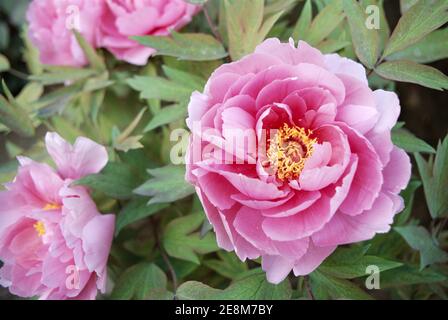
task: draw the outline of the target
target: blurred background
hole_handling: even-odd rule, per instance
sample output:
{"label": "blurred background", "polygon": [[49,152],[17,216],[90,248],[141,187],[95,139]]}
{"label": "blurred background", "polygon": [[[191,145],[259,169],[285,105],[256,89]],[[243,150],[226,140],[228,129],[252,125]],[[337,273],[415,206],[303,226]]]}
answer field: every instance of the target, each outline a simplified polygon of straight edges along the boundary
{"label": "blurred background", "polygon": [[[396,89],[401,101],[402,113],[399,120],[405,122],[405,126],[417,136],[435,147],[440,139],[448,133],[448,93],[429,89],[417,85],[402,83],[396,83]],[[0,77],[5,81],[14,95],[18,94],[26,83],[27,67],[22,58],[24,43],[23,31],[27,6],[30,0],[0,0],[0,53],[9,59],[12,70],[7,73],[1,73]],[[413,216],[419,219],[424,226],[430,223],[430,217],[425,203],[422,187],[416,193],[413,211]],[[388,0],[384,2],[387,18],[391,27],[395,26],[400,16],[400,5],[398,0]],[[5,134],[1,133],[0,138],[0,165],[10,160],[5,145]],[[25,150],[27,145],[31,145],[32,141],[9,134],[8,139]],[[444,73],[448,75],[448,60],[446,59],[430,64]],[[0,299],[17,299],[17,297],[10,296],[7,290],[0,288]],[[300,4],[290,17],[291,23],[295,23],[300,12]]]}

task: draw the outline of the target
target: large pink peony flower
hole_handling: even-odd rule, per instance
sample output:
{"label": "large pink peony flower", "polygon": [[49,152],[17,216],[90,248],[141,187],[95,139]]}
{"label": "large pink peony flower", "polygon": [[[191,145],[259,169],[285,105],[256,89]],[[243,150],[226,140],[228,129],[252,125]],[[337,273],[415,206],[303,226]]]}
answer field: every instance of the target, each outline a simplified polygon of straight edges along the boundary
{"label": "large pink peony flower", "polygon": [[24,297],[38,296],[42,299],[95,299],[98,288],[104,293],[107,276],[106,265],[113,236],[115,219],[113,214],[103,215],[99,213],[86,188],[79,186],[71,186],[72,181],[86,175],[99,172],[109,160],[105,148],[86,138],[78,138],[73,147],[55,133],[48,133],[46,137],[47,150],[58,167],[58,172],[46,164],[35,162],[27,158],[19,158],[20,166],[15,180],[6,185],[6,191],[0,192],[0,259],[4,264],[0,271],[0,284],[9,288],[11,293]]}
{"label": "large pink peony flower", "polygon": [[182,27],[191,21],[193,15],[197,13],[200,7],[188,3],[182,0],[105,0],[106,4],[106,8],[105,13],[100,22],[101,32],[101,47],[107,48],[117,59],[126,61],[133,64],[140,65],[146,64],[147,60],[155,51],[154,49],[145,47],[128,38],[134,36],[150,35],[163,36],[169,35],[170,30],[176,30]]}
{"label": "large pink peony flower", "polygon": [[33,0],[29,6],[27,13],[27,18],[29,25],[29,35],[32,43],[39,49],[40,59],[43,64],[79,67],[87,64],[87,60],[73,33],[73,29],[78,30],[83,36],[93,47],[97,47],[98,33],[98,29],[97,25],[103,11],[103,0]]}
{"label": "large pink peony flower", "polygon": [[403,199],[397,194],[407,185],[411,170],[410,160],[406,153],[391,143],[391,132],[400,112],[399,101],[395,93],[381,90],[372,91],[368,86],[365,70],[360,64],[335,54],[325,55],[301,41],[296,49],[293,43],[280,43],[278,39],[268,39],[256,48],[255,52],[238,61],[221,66],[211,76],[203,93],[195,92],[191,98],[187,123],[192,132],[187,157],[187,180],[194,185],[216,234],[219,246],[229,251],[234,250],[241,260],[262,257],[262,265],[270,282],[279,283],[293,270],[296,276],[309,274],[340,245],[371,239],[377,233],[383,233],[389,230],[395,214],[403,209]]}

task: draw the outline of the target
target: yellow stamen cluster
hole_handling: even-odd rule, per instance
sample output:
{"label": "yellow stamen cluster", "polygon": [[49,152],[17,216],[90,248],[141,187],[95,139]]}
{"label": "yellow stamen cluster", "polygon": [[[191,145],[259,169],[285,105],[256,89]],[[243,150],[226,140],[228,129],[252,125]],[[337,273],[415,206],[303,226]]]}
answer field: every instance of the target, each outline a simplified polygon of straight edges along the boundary
{"label": "yellow stamen cluster", "polygon": [[312,131],[296,126],[291,127],[284,123],[283,127],[279,128],[274,136],[269,139],[269,147],[267,151],[267,157],[271,165],[276,171],[277,178],[283,181],[296,179],[300,174],[304,167],[306,161],[312,154],[314,145],[317,141],[316,137],[311,139]]}
{"label": "yellow stamen cluster", "polygon": [[48,203],[44,206],[43,210],[47,211],[52,210],[57,210],[61,208],[61,206],[57,204],[52,203]]}
{"label": "yellow stamen cluster", "polygon": [[45,227],[42,221],[40,221],[36,222],[33,226],[34,228],[37,232],[39,237],[41,237],[45,235],[46,231]]}

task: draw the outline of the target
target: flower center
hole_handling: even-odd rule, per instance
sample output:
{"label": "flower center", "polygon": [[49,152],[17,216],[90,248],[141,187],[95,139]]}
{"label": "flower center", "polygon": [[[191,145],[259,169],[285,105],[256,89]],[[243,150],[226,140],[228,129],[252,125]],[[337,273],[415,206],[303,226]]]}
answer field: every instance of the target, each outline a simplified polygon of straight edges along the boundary
{"label": "flower center", "polygon": [[51,203],[47,203],[43,208],[43,210],[47,211],[52,210],[56,210],[61,208],[62,207],[58,204]]}
{"label": "flower center", "polygon": [[39,237],[41,237],[45,235],[46,231],[45,227],[42,221],[40,221],[36,222],[33,226],[34,228],[37,232]]}
{"label": "flower center", "polygon": [[272,168],[276,170],[276,174],[277,178],[283,181],[296,179],[300,174],[304,167],[306,160],[312,155],[314,143],[318,142],[316,138],[310,138],[313,132],[297,126],[290,126],[286,123],[268,140],[269,144],[267,152],[267,157]]}

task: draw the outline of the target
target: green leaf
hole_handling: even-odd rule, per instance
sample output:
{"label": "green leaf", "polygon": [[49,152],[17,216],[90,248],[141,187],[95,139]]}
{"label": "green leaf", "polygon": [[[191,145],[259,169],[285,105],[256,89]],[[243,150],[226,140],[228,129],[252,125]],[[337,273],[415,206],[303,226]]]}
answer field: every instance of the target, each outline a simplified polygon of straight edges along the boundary
{"label": "green leaf", "polygon": [[152,118],[145,128],[143,132],[148,132],[157,128],[163,125],[168,124],[181,119],[185,119],[185,117],[187,110],[186,106],[181,104],[172,105],[165,107],[161,108],[159,112]]}
{"label": "green leaf", "polygon": [[315,296],[320,299],[327,299],[330,297],[336,299],[345,299],[364,300],[368,300],[372,299],[372,297],[352,282],[348,280],[339,279],[327,274],[325,274],[317,270],[316,270],[310,274],[311,284],[312,290]]}
{"label": "green leaf", "polygon": [[155,55],[163,55],[175,57],[182,60],[201,61],[215,60],[224,58],[228,55],[221,43],[211,36],[206,34],[196,33],[178,33],[173,30],[171,37],[149,36],[136,36],[132,38],[143,45],[157,50]]}
{"label": "green leaf", "polygon": [[306,32],[305,39],[310,45],[315,46],[323,40],[342,22],[344,18],[344,14],[342,6],[342,0],[334,0],[329,3],[314,19],[310,26],[309,30]]}
{"label": "green leaf", "polygon": [[373,69],[378,59],[380,52],[380,38],[377,29],[368,29],[366,25],[366,15],[362,6],[356,0],[343,0],[344,8],[349,24],[355,52],[360,61],[368,68]]}
{"label": "green leaf", "polygon": [[404,266],[391,270],[381,273],[381,288],[386,288],[406,285],[423,284],[442,282],[447,280],[446,276],[436,271],[430,267],[423,270],[421,270],[417,267],[412,265],[404,265]]}
{"label": "green leaf", "polygon": [[418,2],[407,11],[403,15],[400,19],[387,44],[383,56],[385,57],[404,49],[415,43],[431,32],[448,22],[448,2],[445,0],[423,0]]}
{"label": "green leaf", "polygon": [[10,69],[10,64],[7,58],[2,54],[0,54],[0,72],[2,72],[6,71]]}
{"label": "green leaf", "polygon": [[319,43],[316,47],[318,49],[323,53],[326,54],[333,53],[338,51],[350,45],[351,43],[347,41],[335,40],[331,39],[327,39]]}
{"label": "green leaf", "polygon": [[305,37],[310,27],[312,18],[312,2],[311,0],[307,0],[301,12],[299,19],[298,19],[293,31],[292,35],[291,35],[295,42],[300,39],[305,39]]}
{"label": "green leaf", "polygon": [[168,204],[159,204],[147,205],[147,199],[141,197],[137,197],[126,204],[117,216],[116,227],[115,235],[118,235],[122,229],[130,224],[150,216],[168,207]]}
{"label": "green leaf", "polygon": [[199,232],[196,231],[200,226],[204,218],[204,215],[200,213],[197,213],[179,218],[172,221],[167,225],[163,237],[163,245],[168,254],[173,257],[189,261],[198,264],[200,263],[197,253],[202,254],[213,252],[218,250],[214,236],[212,233],[207,234],[205,237],[201,238]]}
{"label": "green leaf", "polygon": [[185,181],[185,166],[179,166],[169,165],[167,166],[155,169],[148,169],[148,171],[153,177],[133,191],[134,193],[145,196],[150,196],[153,198],[147,203],[149,204],[173,202],[188,196],[194,193],[194,188]]}
{"label": "green leaf", "polygon": [[411,215],[414,200],[415,192],[422,184],[421,181],[412,179],[411,180],[406,188],[406,189],[401,192],[401,195],[404,201],[405,207],[401,213],[397,216],[396,225],[402,225],[406,223]]}
{"label": "green leaf", "polygon": [[73,82],[91,77],[97,73],[94,69],[86,69],[67,67],[55,67],[51,70],[55,72],[44,73],[36,75],[31,75],[29,78],[30,80],[39,82],[44,85],[48,85],[63,84],[68,81]]}
{"label": "green leaf", "polygon": [[427,87],[438,90],[448,89],[448,77],[438,70],[429,66],[423,65],[410,61],[399,60],[397,61],[392,61],[383,63],[375,69],[375,72],[384,78],[396,81],[406,82],[418,84]]}
{"label": "green leaf", "polygon": [[172,80],[189,88],[193,91],[193,90],[197,90],[202,91],[205,84],[205,80],[198,76],[191,73],[180,70],[170,67],[166,65],[163,65],[162,68],[167,77]]}
{"label": "green leaf", "polygon": [[439,143],[434,161],[431,158],[429,162],[426,162],[420,154],[416,153],[415,156],[421,178],[423,183],[426,202],[431,215],[434,218],[444,217],[448,216],[448,188],[446,187],[448,184],[448,135],[441,144],[439,141]]}
{"label": "green leaf", "polygon": [[430,63],[435,61],[444,59],[448,58],[448,47],[447,43],[448,35],[448,28],[444,28],[446,29],[437,30],[431,33],[421,40],[413,45],[409,47],[404,50],[400,51],[388,56],[387,60],[409,60],[420,63]]}
{"label": "green leaf", "polygon": [[395,145],[404,150],[408,152],[436,153],[435,149],[430,145],[423,140],[418,138],[413,134],[409,131],[403,128],[398,129],[392,129],[392,141]]}
{"label": "green leaf", "polygon": [[214,300],[287,300],[291,298],[292,292],[288,279],[279,284],[275,285],[268,283],[264,272],[259,269],[255,269],[248,272],[248,275],[234,282],[227,288],[223,290],[215,289],[196,281],[189,281],[184,283],[178,288],[177,293],[178,298],[184,300],[201,300],[205,299]]}
{"label": "green leaf", "polygon": [[403,14],[407,11],[420,0],[400,0],[400,9],[402,14]]}
{"label": "green leaf", "polygon": [[103,59],[98,53],[85,39],[77,30],[73,30],[76,39],[79,45],[83,51],[86,57],[89,62],[90,66],[96,70],[101,71],[106,70],[106,66],[104,61]]}
{"label": "green leaf", "polygon": [[31,119],[27,112],[14,98],[4,82],[2,83],[3,89],[8,98],[8,100],[0,94],[0,122],[13,131],[24,137],[30,137],[34,136],[35,130]]}
{"label": "green leaf", "polygon": [[239,260],[237,256],[233,253],[223,252],[225,251],[220,251],[216,253],[220,259],[216,259],[206,260],[203,263],[205,266],[213,270],[219,274],[225,277],[230,279],[234,279],[240,276],[240,275],[248,270],[247,265]]}
{"label": "green leaf", "polygon": [[135,90],[140,92],[140,99],[158,99],[162,100],[169,101],[181,102],[188,101],[191,94],[193,90],[190,88],[178,83],[161,77],[153,76],[135,76],[126,82]]}
{"label": "green leaf", "polygon": [[87,186],[106,195],[115,199],[128,199],[132,197],[134,188],[140,183],[141,177],[135,174],[131,167],[125,163],[109,162],[105,168],[100,173],[87,176],[80,179],[74,182],[75,185],[82,185]]}
{"label": "green leaf", "polygon": [[328,258],[321,265],[318,270],[332,276],[338,278],[351,279],[368,275],[365,271],[369,265],[376,265],[381,272],[390,269],[396,268],[402,265],[401,263],[384,259],[380,257],[368,255],[365,254],[368,248],[369,247],[353,247],[351,248],[340,248]]}
{"label": "green leaf", "polygon": [[256,46],[263,41],[275,23],[282,15],[283,11],[274,13],[266,17],[264,13],[264,0],[247,0],[243,1],[237,0],[223,0],[225,15],[225,21],[227,28],[230,55],[233,60],[237,60],[248,54],[253,52]]}
{"label": "green leaf", "polygon": [[395,227],[394,230],[398,232],[406,241],[409,245],[412,248],[419,251],[420,255],[420,269],[423,270],[427,266],[436,263],[442,263],[448,261],[448,254],[439,248],[434,242],[430,234],[424,227],[420,226],[405,226],[403,227]]}
{"label": "green leaf", "polygon": [[140,263],[129,268],[121,275],[117,282],[111,295],[111,298],[117,300],[126,300],[133,299],[142,300],[147,299],[152,292],[156,290],[162,290],[166,291],[167,279],[165,274],[157,265],[149,263]]}

